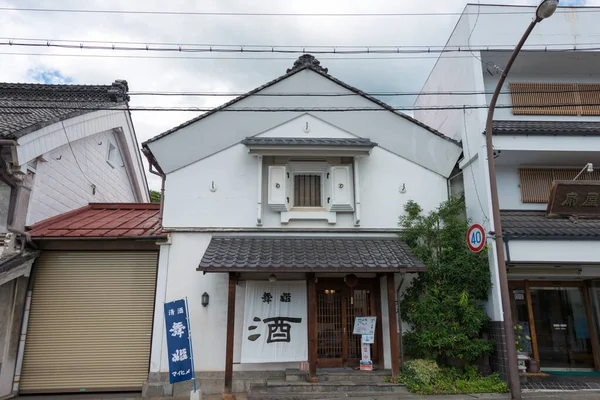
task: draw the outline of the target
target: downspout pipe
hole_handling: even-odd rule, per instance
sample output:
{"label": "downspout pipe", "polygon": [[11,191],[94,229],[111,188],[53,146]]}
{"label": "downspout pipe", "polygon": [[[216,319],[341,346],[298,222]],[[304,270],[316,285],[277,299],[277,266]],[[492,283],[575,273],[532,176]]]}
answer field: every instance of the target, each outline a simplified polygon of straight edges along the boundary
{"label": "downspout pipe", "polygon": [[161,178],[160,205],[159,217],[162,221],[163,212],[164,208],[165,184],[166,176],[158,164],[158,163],[152,153],[147,147],[142,147],[142,152],[147,159],[149,164],[149,172],[160,177]]}
{"label": "downspout pipe", "polygon": [[[27,244],[37,250],[37,245],[33,242],[29,233],[18,227],[11,226],[14,221],[12,219],[16,201],[22,188],[10,173],[5,169],[5,165],[1,165],[0,180],[1,180],[11,187],[11,192],[9,200],[7,228],[9,232],[17,234],[24,237]],[[0,139],[0,154],[3,146],[8,146],[16,148],[18,144],[16,140]]]}

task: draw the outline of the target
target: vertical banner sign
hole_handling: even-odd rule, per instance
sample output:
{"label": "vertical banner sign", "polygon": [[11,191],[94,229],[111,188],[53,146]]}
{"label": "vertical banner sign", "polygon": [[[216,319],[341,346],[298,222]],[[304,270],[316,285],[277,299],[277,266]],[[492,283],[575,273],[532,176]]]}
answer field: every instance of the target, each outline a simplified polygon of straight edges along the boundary
{"label": "vertical banner sign", "polygon": [[305,281],[280,281],[271,283],[267,281],[246,281],[246,288],[241,357],[241,363],[300,362],[308,360],[307,315],[307,290]]}
{"label": "vertical banner sign", "polygon": [[185,299],[164,303],[164,308],[166,323],[167,344],[169,364],[169,375],[171,384],[192,379],[193,375],[192,357],[191,350],[189,332],[189,322],[187,316]]}

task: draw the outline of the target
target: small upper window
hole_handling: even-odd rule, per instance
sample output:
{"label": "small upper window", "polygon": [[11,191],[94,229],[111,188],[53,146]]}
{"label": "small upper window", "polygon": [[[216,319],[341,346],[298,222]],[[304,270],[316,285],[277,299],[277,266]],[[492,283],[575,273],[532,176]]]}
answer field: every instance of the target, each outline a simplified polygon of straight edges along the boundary
{"label": "small upper window", "polygon": [[305,174],[294,176],[294,207],[322,207],[321,179],[321,175]]}
{"label": "small upper window", "polygon": [[121,165],[120,160],[120,155],[118,149],[114,143],[110,141],[109,140],[108,145],[106,160],[111,166],[111,167],[116,168],[116,167]]}

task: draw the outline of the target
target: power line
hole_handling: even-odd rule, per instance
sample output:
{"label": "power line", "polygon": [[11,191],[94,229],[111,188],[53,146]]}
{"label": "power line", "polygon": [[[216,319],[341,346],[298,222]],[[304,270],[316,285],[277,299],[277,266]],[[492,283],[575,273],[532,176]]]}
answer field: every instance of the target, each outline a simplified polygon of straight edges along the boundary
{"label": "power line", "polygon": [[[111,40],[67,39],[34,38],[16,37],[6,37],[0,37],[0,40],[16,41],[14,40],[48,43],[83,43],[106,44],[152,45],[169,46],[202,46],[225,47],[231,47],[235,48],[246,47],[273,48],[274,47],[297,48],[390,48],[395,49],[399,47],[404,48],[440,48],[451,47],[456,48],[465,46],[429,45],[334,45],[323,45],[319,44],[313,45],[284,45],[262,44],[254,44],[250,43],[242,44],[226,44],[208,43],[174,42],[140,41],[117,41]],[[502,44],[480,45],[484,48],[494,48],[515,47],[513,42],[508,44]],[[600,42],[578,42],[577,46],[588,45],[598,45]],[[542,46],[564,46],[564,43],[547,43]],[[467,44],[468,48],[471,45]],[[539,47],[539,45],[534,46]]]}
{"label": "power line", "polygon": [[[43,43],[20,43],[10,40],[11,41],[0,42],[0,46],[13,47],[34,47],[91,50],[136,51],[171,52],[186,53],[246,53],[255,54],[259,53],[304,54],[308,53],[317,54],[334,54],[338,55],[353,54],[433,54],[454,53],[478,51],[500,52],[507,51],[504,49],[485,47],[475,49],[467,47],[443,48],[405,48],[401,46],[395,47],[352,49],[346,48],[342,49],[334,48],[330,49],[289,46],[270,47],[266,46],[243,46],[235,47],[231,45],[223,45],[223,47],[211,46],[200,46],[188,47],[172,45],[174,47],[152,47],[148,44],[144,45],[140,42],[139,44],[128,46],[88,44],[81,43],[77,44],[54,43],[50,41]],[[599,50],[600,47],[582,48],[580,44],[570,49],[563,46],[553,51],[569,52]],[[545,52],[549,51],[548,46],[534,46],[527,51]]]}
{"label": "power line", "polygon": [[[265,92],[261,92],[253,93],[252,96],[257,97],[350,97],[367,95],[373,97],[386,97],[391,96],[395,97],[408,96],[457,96],[490,95],[494,92],[484,91],[464,91],[456,90],[454,91],[409,92],[378,91],[374,92],[328,92],[318,93],[296,92],[281,93]],[[173,97],[177,96],[186,97],[238,97],[246,94],[248,92],[184,92],[162,91],[130,91],[126,93],[131,96],[162,96]],[[18,88],[11,88],[5,89],[0,87],[0,94],[5,93],[11,93],[10,99],[17,101],[52,103],[72,103],[73,99],[56,99],[30,98],[26,95],[19,97],[18,94],[23,92]],[[600,88],[596,89],[575,89],[553,90],[505,91],[500,91],[500,95],[525,94],[557,94],[580,93],[600,93]],[[97,102],[104,102],[102,99]]]}
{"label": "power line", "polygon": [[[450,110],[488,109],[489,105],[466,105],[444,106],[390,106],[386,107],[296,107],[226,107],[219,110],[219,112],[323,112],[390,111]],[[133,106],[125,108],[116,107],[99,107],[63,106],[45,105],[41,106],[35,105],[22,105],[14,106],[0,105],[0,114],[13,114],[15,110],[61,110],[72,111],[85,110],[90,111],[113,110],[148,111],[180,111],[203,112],[213,111],[216,107],[194,107],[190,106],[174,107],[170,106],[166,107],[154,106]],[[582,107],[600,107],[600,103],[579,104],[569,103],[571,104],[533,105],[521,105],[515,106],[511,104],[503,104],[495,107],[499,109],[524,108],[555,108],[581,106]],[[24,114],[27,112],[19,112]]]}
{"label": "power line", "polygon": [[[236,56],[230,57],[218,56],[158,56],[136,55],[125,55],[121,54],[117,55],[89,54],[68,54],[42,53],[0,52],[0,55],[31,56],[56,57],[67,57],[100,58],[146,59],[171,59],[175,60],[179,59],[186,60],[224,60],[273,61],[279,60],[284,61],[295,61],[298,57],[267,57],[269,56],[253,57],[249,56],[241,57]],[[392,56],[378,57],[376,56],[362,57],[342,56],[338,57],[319,57],[319,60],[326,60],[345,61],[343,60],[360,61],[395,60],[409,60],[438,59],[439,56]],[[466,56],[454,56],[453,59],[466,58],[472,58],[472,56],[464,55]]]}
{"label": "power line", "polygon": [[[229,12],[195,11],[146,10],[122,10],[106,9],[102,10],[96,9],[64,9],[36,8],[20,8],[0,7],[0,11],[38,12],[49,13],[68,13],[91,14],[121,14],[154,15],[205,16],[241,16],[245,17],[249,16],[258,17],[407,17],[430,16],[458,16],[476,14],[469,12],[445,12],[427,13],[423,12],[407,13],[278,13],[256,12]],[[523,11],[483,12],[482,15],[522,15],[524,14],[533,15],[533,10],[528,9]],[[589,13],[600,12],[600,9],[589,7],[577,8],[577,13]],[[571,13],[570,9],[564,11],[559,9],[555,13]]]}

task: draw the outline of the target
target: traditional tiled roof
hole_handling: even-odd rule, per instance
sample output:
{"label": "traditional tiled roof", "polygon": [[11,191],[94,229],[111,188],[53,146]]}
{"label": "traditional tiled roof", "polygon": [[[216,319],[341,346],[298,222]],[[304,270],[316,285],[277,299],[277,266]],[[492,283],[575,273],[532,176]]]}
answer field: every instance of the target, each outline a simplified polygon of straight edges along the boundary
{"label": "traditional tiled roof", "polygon": [[574,220],[566,218],[557,219],[555,218],[546,218],[545,211],[508,211],[502,210],[501,215],[503,233],[506,239],[541,239],[545,238],[550,239],[569,239],[574,240],[593,239],[600,240],[600,219],[582,219]]}
{"label": "traditional tiled roof", "polygon": [[249,137],[242,141],[242,144],[247,145],[272,145],[276,146],[295,145],[324,146],[341,146],[364,147],[374,147],[378,145],[366,138],[298,138],[276,137]]}
{"label": "traditional tiled roof", "polygon": [[309,69],[350,91],[401,117],[414,123],[436,135],[448,141],[460,146],[459,142],[446,136],[440,132],[418,120],[401,112],[384,102],[371,96],[364,92],[346,83],[339,80],[328,73],[328,69],[321,66],[319,61],[313,56],[309,54],[303,54],[285,74],[238,97],[228,102],[184,123],[154,137],[148,140],[141,145],[146,148],[148,144],[183,128],[226,108],[267,88],[272,86],[281,81],[301,71]]}
{"label": "traditional tiled roof", "polygon": [[600,134],[600,122],[586,121],[534,121],[512,120],[507,120],[503,121],[493,121],[493,134],[518,135],[570,135],[574,136],[585,135],[596,135]]}
{"label": "traditional tiled roof", "polygon": [[14,83],[0,83],[0,138],[15,139],[48,125],[70,118],[100,109],[111,108],[126,104],[129,99],[127,81],[117,80],[111,85],[57,85]]}
{"label": "traditional tiled roof", "polygon": [[284,237],[262,236],[217,236],[212,238],[197,270],[209,272],[272,272],[279,271],[302,272],[396,272],[405,270],[418,272],[425,269],[424,265],[412,252],[406,243],[397,238],[341,237]]}
{"label": "traditional tiled roof", "polygon": [[62,238],[69,237],[78,238],[82,237],[89,238],[114,238],[118,237],[141,238],[152,238],[165,237],[166,233],[162,232],[160,217],[160,203],[92,203],[85,207],[56,216],[37,223],[30,227],[30,234],[33,239]]}

